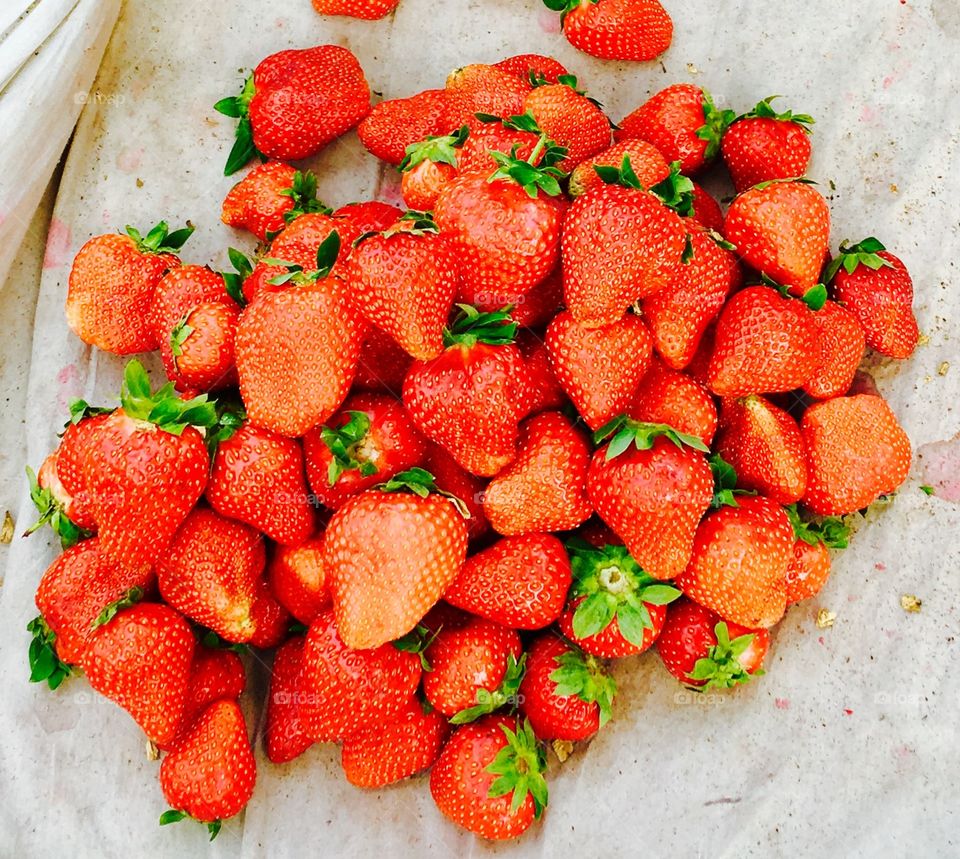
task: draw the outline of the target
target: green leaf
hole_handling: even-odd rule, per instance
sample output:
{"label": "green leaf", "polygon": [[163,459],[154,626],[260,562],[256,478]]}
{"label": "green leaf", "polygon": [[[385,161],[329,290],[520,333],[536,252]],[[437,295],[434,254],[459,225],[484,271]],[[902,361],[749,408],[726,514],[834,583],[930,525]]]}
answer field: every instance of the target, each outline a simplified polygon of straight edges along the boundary
{"label": "green leaf", "polygon": [[918,489],[928,496],[933,496],[935,493],[935,488],[929,485],[921,485]]}
{"label": "green leaf", "polygon": [[211,822],[205,823],[209,833],[209,841],[213,841],[217,836],[221,830],[222,824],[221,820],[218,819]]}
{"label": "green leaf", "polygon": [[149,379],[141,363],[135,359],[126,365],[121,396],[121,403],[128,417],[153,423],[161,429],[174,435],[180,435],[187,426],[210,427],[216,423],[217,417],[215,404],[204,394],[189,400],[183,400],[176,393],[171,383],[166,384],[155,392],[151,392]]}
{"label": "green leaf", "polygon": [[399,172],[407,172],[425,161],[448,164],[454,167],[458,167],[458,150],[463,146],[469,135],[469,126],[463,125],[454,134],[438,136],[429,136],[423,141],[409,145],[405,150],[405,157],[398,166]]}
{"label": "green leaf", "polygon": [[827,287],[823,284],[818,284],[807,290],[802,297],[802,301],[813,311],[820,311],[825,305],[828,298]]}
{"label": "green leaf", "polygon": [[600,711],[600,723],[601,727],[608,721],[612,713],[612,705],[617,693],[617,685],[613,678],[607,673],[602,664],[596,657],[586,654],[578,648],[571,646],[569,650],[553,658],[557,667],[548,677],[556,684],[552,694],[557,697],[568,697],[575,696],[588,703],[596,703]]}
{"label": "green leaf", "polygon": [[119,598],[106,606],[92,623],[91,628],[95,629],[110,622],[116,615],[120,611],[136,604],[141,601],[144,595],[144,591],[139,587],[134,586],[127,591]]}
{"label": "green leaf", "polygon": [[227,159],[224,169],[224,175],[228,176],[238,171],[259,154],[254,144],[252,124],[249,118],[245,116],[237,124],[236,137]]}
{"label": "green leaf", "polygon": [[639,592],[640,599],[647,604],[660,606],[669,604],[679,598],[682,594],[680,590],[668,584],[659,583],[645,586]]}
{"label": "green leaf", "polygon": [[680,162],[675,161],[670,166],[670,172],[668,176],[650,188],[650,192],[656,196],[669,208],[673,210],[682,217],[690,217],[694,214],[693,201],[694,186],[692,180],[680,173]]}
{"label": "green leaf", "polygon": [[341,247],[341,240],[338,231],[334,228],[319,246],[316,260],[319,277],[326,277],[337,261]]}
{"label": "green leaf", "polygon": [[801,514],[797,503],[783,507],[786,513],[797,538],[811,545],[822,543],[829,548],[840,549],[847,548],[849,543],[850,527],[843,519],[836,517],[814,517],[809,514]]}
{"label": "green leaf", "polygon": [[594,636],[606,628],[616,615],[617,600],[613,596],[607,593],[598,591],[587,596],[577,607],[574,613],[572,624],[574,634],[579,640]]}
{"label": "green leaf", "polygon": [[625,153],[619,168],[605,165],[592,165],[597,176],[606,184],[611,185],[617,185],[638,190],[643,190],[643,186],[632,167],[629,155]]}
{"label": "green leaf", "polygon": [[519,688],[525,671],[526,654],[524,652],[518,660],[511,653],[507,657],[507,665],[505,675],[498,689],[493,691],[483,688],[478,688],[476,694],[476,705],[460,711],[450,719],[451,724],[459,725],[468,723],[508,705],[512,708],[516,707]]}
{"label": "green leaf", "polygon": [[448,347],[456,345],[470,347],[478,343],[493,345],[509,345],[515,341],[518,326],[510,317],[511,306],[497,311],[482,313],[470,305],[457,304],[459,312],[444,331],[444,345]]}
{"label": "green leaf", "polygon": [[543,745],[537,739],[527,719],[515,733],[506,725],[499,726],[507,741],[506,746],[500,750],[494,759],[487,767],[487,771],[500,777],[492,782],[488,792],[489,797],[512,795],[511,811],[514,815],[523,804],[529,794],[533,799],[536,818],[540,817],[548,802],[548,788],[543,774],[546,768],[546,754]]}
{"label": "green leaf", "polygon": [[184,315],[172,330],[170,336],[170,346],[174,358],[181,357],[183,353],[183,346],[186,341],[194,331],[194,328],[187,324],[188,315]]}
{"label": "green leaf", "polygon": [[605,457],[608,461],[622,454],[632,445],[639,450],[649,450],[657,438],[664,437],[680,448],[687,447],[703,452],[710,452],[708,448],[699,437],[680,432],[669,425],[636,421],[622,414],[594,432],[594,444],[600,444],[609,437],[613,436],[607,447]]}
{"label": "green leaf", "polygon": [[736,115],[733,110],[718,110],[710,93],[703,89],[703,102],[704,124],[697,129],[695,133],[698,138],[708,142],[704,154],[705,160],[709,161],[715,158],[719,151],[723,136],[730,125],[734,122]]}
{"label": "green leaf", "polygon": [[188,817],[187,813],[185,811],[171,809],[164,812],[159,819],[159,825],[163,826],[178,822]]}
{"label": "green leaf", "polygon": [[368,436],[371,424],[368,414],[362,411],[350,411],[345,413],[349,419],[338,427],[324,426],[320,429],[321,439],[332,454],[328,469],[328,485],[333,486],[345,471],[356,470],[365,475],[376,473],[377,469],[373,463],[361,457],[358,452],[361,446]]}
{"label": "green leaf", "polygon": [[30,682],[46,682],[50,690],[55,690],[72,672],[72,668],[60,660],[55,648],[56,635],[49,627],[41,615],[28,622],[27,629],[33,636],[28,650],[28,657],[30,669]]}
{"label": "green leaf", "polygon": [[752,110],[738,117],[737,122],[745,119],[756,118],[770,119],[787,122],[792,122],[800,126],[805,132],[810,133],[809,126],[815,124],[814,118],[806,114],[795,114],[790,110],[779,112],[772,106],[772,101],[782,96],[772,95],[759,102]]}

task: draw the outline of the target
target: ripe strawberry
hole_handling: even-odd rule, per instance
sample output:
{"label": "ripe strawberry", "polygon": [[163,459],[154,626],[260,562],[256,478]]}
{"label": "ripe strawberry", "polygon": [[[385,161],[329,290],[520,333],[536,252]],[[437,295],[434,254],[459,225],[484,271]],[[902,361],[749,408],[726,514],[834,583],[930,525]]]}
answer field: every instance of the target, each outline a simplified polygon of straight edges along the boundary
{"label": "ripe strawberry", "polygon": [[324,45],[301,50],[285,50],[269,56],[259,63],[238,96],[223,99],[214,106],[219,113],[238,119],[236,141],[229,155],[224,173],[230,176],[256,156],[295,162],[314,155],[329,143],[359,123],[370,111],[370,90],[359,62],[348,49],[334,45]]}
{"label": "ripe strawberry", "polygon": [[674,578],[688,563],[698,522],[710,504],[713,493],[712,473],[702,453],[707,448],[698,438],[678,433],[666,426],[619,420],[597,431],[595,440],[612,439],[594,454],[588,473],[588,492],[597,513],[623,540],[630,554],[649,575],[661,580]]}
{"label": "ripe strawberry", "polygon": [[626,410],[651,363],[652,341],[647,328],[639,317],[628,315],[618,321],[601,328],[589,328],[579,323],[570,312],[564,311],[556,316],[546,331],[546,343],[552,369],[557,379],[590,428],[596,430]]}
{"label": "ripe strawberry", "polygon": [[350,649],[338,635],[332,610],[319,614],[307,634],[303,649],[300,677],[298,681],[299,700],[298,715],[305,734],[316,741],[339,741],[355,735],[368,728],[381,725],[400,712],[413,695],[421,678],[420,660],[416,654],[402,651],[389,642],[373,649]]}
{"label": "ripe strawberry", "polygon": [[816,286],[828,252],[830,229],[830,213],[826,200],[812,185],[797,181],[773,181],[745,191],[734,200],[727,213],[724,232],[725,239],[734,244],[745,263],[767,277],[789,289],[792,294],[803,297]]}
{"label": "ripe strawberry", "polygon": [[245,807],[252,795],[256,779],[256,765],[249,741],[243,715],[236,701],[220,699],[209,706],[181,745],[165,757],[160,766],[160,783],[165,799],[173,807],[160,818],[161,826],[176,822],[188,816],[207,825],[212,840],[219,831],[222,820],[235,816]]}
{"label": "ripe strawberry", "polygon": [[894,491],[905,481],[911,465],[911,443],[887,403],[881,397],[869,395],[845,396],[814,404],[802,416],[801,431],[808,455],[809,475],[806,491],[802,499],[803,505],[818,515],[844,515],[866,507],[880,496]]}
{"label": "ripe strawberry", "polygon": [[428,137],[423,141],[408,146],[404,158],[399,167],[402,173],[401,182],[401,191],[405,204],[412,210],[422,212],[432,211],[443,187],[457,175],[459,164],[459,153],[469,134],[469,127],[465,124],[455,134]]}
{"label": "ripe strawberry", "polygon": [[339,635],[350,648],[374,648],[407,634],[439,599],[456,576],[466,556],[467,532],[462,517],[450,499],[428,493],[435,488],[431,475],[419,468],[401,473],[377,490],[369,490],[352,498],[332,516],[325,535],[324,562],[328,573]]}
{"label": "ripe strawberry", "polygon": [[483,506],[485,482],[462,467],[444,447],[430,442],[424,462],[424,469],[434,476],[434,481],[440,492],[461,500],[470,515],[466,522],[468,537],[471,542],[485,535],[491,529]]}
{"label": "ripe strawberry", "polygon": [[368,327],[360,352],[353,388],[355,390],[387,393],[396,397],[400,396],[404,379],[413,359],[390,335],[376,327]]}
{"label": "ripe strawberry", "polygon": [[79,541],[92,535],[96,530],[96,522],[83,494],[72,496],[64,487],[59,477],[57,464],[61,455],[62,446],[47,456],[36,475],[28,466],[27,473],[30,486],[30,496],[38,512],[38,519],[23,535],[28,536],[48,524],[59,537],[62,549],[69,549]]}
{"label": "ripe strawberry", "polygon": [[722,235],[724,227],[724,216],[719,203],[702,187],[693,181],[692,202],[692,212],[691,217],[707,229]]}
{"label": "ripe strawberry", "polygon": [[299,636],[290,639],[279,647],[274,658],[266,707],[266,748],[268,759],[275,764],[285,763],[297,757],[314,743],[306,734],[299,716],[299,706],[302,699],[301,671],[304,637]]}
{"label": "ripe strawberry", "polygon": [[291,615],[279,602],[273,595],[266,581],[261,580],[251,611],[251,618],[254,624],[254,632],[249,644],[256,648],[267,649],[275,648],[287,639],[292,621]]}
{"label": "ripe strawberry", "polygon": [[[342,226],[347,224],[347,234],[352,236],[355,232],[357,238],[365,233],[372,232],[381,232],[386,230],[397,222],[403,213],[401,209],[385,202],[374,200],[346,204],[333,212],[333,217],[339,221]],[[351,238],[351,243],[356,240]]]}
{"label": "ripe strawberry", "polygon": [[166,373],[178,390],[209,391],[235,385],[237,380],[235,365],[235,348],[236,330],[240,312],[239,307],[217,301],[200,304],[184,315],[160,340],[160,352]]}
{"label": "ripe strawberry", "polygon": [[81,665],[92,688],[128,711],[150,740],[160,746],[167,746],[176,736],[185,706],[195,645],[193,632],[180,614],[166,605],[154,603],[140,603],[120,611],[110,620],[98,628],[90,641]]}
{"label": "ripe strawberry", "polygon": [[194,265],[184,265],[171,269],[159,280],[153,293],[150,311],[150,323],[156,342],[162,345],[164,340],[169,341],[170,333],[184,317],[201,304],[218,302],[230,307],[236,308],[236,303],[227,291],[224,276],[204,266]]}
{"label": "ripe strawberry", "polygon": [[445,89],[434,89],[421,92],[408,98],[389,99],[374,106],[368,115],[360,122],[357,131],[362,144],[375,156],[392,165],[399,165],[405,157],[407,147],[417,143],[432,135],[444,135],[454,126],[446,127],[444,120],[447,103],[447,94]]}
{"label": "ripe strawberry", "polygon": [[757,496],[738,496],[736,507],[725,506],[708,515],[698,529],[689,565],[675,580],[685,594],[729,621],[751,628],[769,628],[779,621],[785,610],[786,577],[793,555],[794,534],[788,518],[779,505],[769,499]]}
{"label": "ripe strawberry", "polygon": [[697,172],[719,153],[723,134],[735,117],[734,111],[717,109],[709,93],[692,84],[674,84],[657,93],[621,121],[615,135],[618,141],[632,138],[644,140],[654,145],[668,162],[680,161],[680,170],[686,174]]}
{"label": "ripe strawberry", "polygon": [[317,178],[312,172],[302,172],[289,165],[279,161],[273,161],[255,167],[229,191],[223,202],[221,220],[229,226],[247,230],[262,241],[268,241],[270,236],[283,230],[286,225],[303,213],[329,211],[317,198]]}
{"label": "ripe strawberry", "polygon": [[559,625],[564,634],[588,653],[605,658],[616,658],[640,653],[649,648],[660,632],[666,612],[666,605],[681,595],[677,589],[657,581],[645,572],[623,545],[602,545],[595,547],[581,540],[573,540],[568,544],[574,580],[570,593],[570,602],[560,618]]}
{"label": "ripe strawberry", "polygon": [[721,412],[720,429],[716,447],[717,452],[736,472],[738,486],[742,489],[756,491],[784,505],[795,503],[803,496],[807,485],[807,463],[803,440],[796,422],[788,413],[760,395],[752,395],[742,398],[731,398],[724,400]]}
{"label": "ripe strawberry", "polygon": [[346,16],[366,20],[376,20],[384,17],[393,11],[397,7],[399,0],[312,0],[313,7],[319,14],[329,16]]}
{"label": "ripe strawberry", "polygon": [[668,368],[655,360],[636,391],[632,401],[627,410],[628,418],[644,423],[665,424],[681,432],[701,439],[704,444],[709,446],[713,439],[717,426],[717,410],[712,397],[703,386],[685,374]]}
{"label": "ripe strawberry", "polygon": [[527,653],[527,667],[520,689],[522,713],[528,718],[536,736],[543,740],[556,740],[577,741],[586,739],[594,734],[609,720],[613,701],[617,692],[616,684],[597,659],[568,644],[555,634],[548,632],[538,637],[530,646]]}
{"label": "ripe strawberry", "polygon": [[457,729],[445,746],[430,774],[430,790],[438,809],[447,817],[470,832],[491,840],[505,840],[517,837],[529,828],[535,819],[539,818],[548,801],[547,785],[543,774],[546,768],[546,753],[527,721],[521,726],[515,717],[495,714]]}
{"label": "ripe strawberry", "polygon": [[457,293],[458,279],[457,259],[450,244],[438,232],[432,218],[416,218],[383,233],[362,240],[351,255],[349,280],[351,300],[366,320],[389,333],[413,357],[423,361],[435,358],[444,350],[443,331]]}
{"label": "ripe strawberry", "polygon": [[736,119],[724,133],[722,143],[722,156],[738,193],[763,182],[800,177],[806,174],[812,148],[809,140],[810,128],[814,121],[809,115],[787,111],[780,113],[771,105],[776,96],[771,96],[758,103],[754,109]]}
{"label": "ripe strawberry", "polygon": [[820,360],[818,370],[803,386],[805,392],[818,399],[828,399],[845,394],[849,391],[865,350],[865,335],[861,324],[853,314],[841,305],[828,300],[820,310],[813,315],[820,335]]}
{"label": "ripe strawberry", "polygon": [[125,235],[114,234],[95,236],[85,243],[74,260],[69,277],[66,305],[66,315],[69,326],[82,341],[114,354],[124,355],[154,350],[158,343],[151,326],[150,312],[155,288],[165,272],[181,265],[176,255],[193,231],[192,225],[170,233],[166,222],[159,222],[145,237],[128,225]]}
{"label": "ripe strawberry", "polygon": [[657,645],[658,652],[667,670],[685,685],[706,690],[714,688],[732,688],[764,673],[761,666],[770,642],[770,632],[764,629],[752,630],[721,619],[719,615],[690,600],[683,599],[671,606]]}
{"label": "ripe strawberry", "polygon": [[720,397],[737,397],[757,393],[769,393],[790,391],[803,385],[816,373],[820,360],[819,330],[813,319],[814,313],[801,301],[780,296],[766,285],[747,288],[735,294],[724,307],[717,322],[716,333],[708,371],[710,389]]}
{"label": "ripe strawberry", "polygon": [[286,438],[246,422],[225,438],[221,436],[212,463],[206,494],[207,501],[220,515],[246,523],[283,545],[298,546],[314,532],[315,518],[309,502],[302,450],[296,440]]}
{"label": "ripe strawberry", "polygon": [[314,495],[327,508],[337,510],[350,498],[409,469],[420,465],[426,455],[427,443],[414,426],[401,403],[388,396],[360,393],[346,399],[341,411],[325,426],[316,428],[307,433],[303,440],[307,477]]}
{"label": "ripe strawberry", "polygon": [[529,419],[522,425],[517,457],[488,484],[483,495],[484,513],[495,530],[506,535],[569,530],[584,522],[593,511],[586,492],[586,476],[590,458],[590,448],[587,439],[560,412],[545,412]]}
{"label": "ripe strawberry", "polygon": [[210,704],[222,699],[237,700],[245,689],[246,681],[244,666],[236,652],[218,647],[201,646],[196,648],[191,668],[190,681],[181,728],[181,735],[191,728],[197,719]]}
{"label": "ripe strawberry", "polygon": [[532,87],[529,81],[491,65],[473,64],[454,70],[446,80],[446,104],[443,122],[448,129],[457,128],[471,120],[476,113],[505,117],[523,113],[523,100]]}
{"label": "ripe strawberry", "polygon": [[535,54],[521,54],[504,59],[493,65],[497,68],[515,75],[526,81],[534,79],[553,84],[558,82],[560,76],[569,74],[567,70],[559,61],[552,57]]}
{"label": "ripe strawberry", "polygon": [[[528,386],[525,398],[525,406],[523,410],[526,415],[535,415],[547,410],[562,409],[569,402],[563,389],[551,368],[547,346],[538,335],[529,330],[522,330],[518,335],[516,343],[524,359],[528,378]],[[511,310],[511,317],[517,312]]]}
{"label": "ripe strawberry", "polygon": [[649,188],[666,179],[670,174],[670,167],[662,155],[652,144],[636,139],[624,139],[595,155],[582,160],[571,172],[568,191],[572,197],[580,196],[592,188],[604,184],[594,167],[598,166],[620,168],[625,156],[629,158],[630,164],[642,187]]}
{"label": "ripe strawberry", "polygon": [[832,261],[825,275],[825,280],[830,284],[833,297],[856,317],[864,329],[868,346],[883,355],[899,359],[907,359],[913,352],[920,336],[913,308],[913,284],[905,265],[874,238],[868,238],[853,246],[842,244],[837,258]]}
{"label": "ripe strawberry", "polygon": [[444,600],[448,603],[512,629],[539,629],[547,626],[560,616],[571,581],[570,563],[562,543],[554,536],[547,534],[526,534],[501,539],[488,548],[467,559],[456,578],[444,593]]}
{"label": "ripe strawberry", "polygon": [[309,625],[320,612],[330,607],[331,603],[329,584],[323,559],[323,535],[321,534],[295,546],[275,546],[267,570],[270,590],[283,607],[299,622]]}
{"label": "ripe strawberry", "polygon": [[374,726],[344,741],[341,752],[341,764],[348,782],[356,786],[364,788],[379,788],[402,780],[430,768],[438,758],[450,732],[447,720],[437,711],[425,712],[422,704],[415,697],[407,703],[404,709],[387,723]]}
{"label": "ripe strawberry", "polygon": [[686,218],[686,223],[693,256],[685,265],[681,265],[667,286],[643,300],[641,304],[643,315],[653,337],[654,348],[668,366],[677,370],[685,368],[690,362],[708,325],[720,312],[728,296],[742,284],[742,272],[734,254],[722,239],[695,224],[692,218]]}
{"label": "ripe strawberry", "polygon": [[[616,323],[633,303],[662,289],[678,274],[686,241],[684,221],[657,196],[642,189],[625,155],[620,169],[598,167],[604,184],[577,198],[570,207],[563,225],[562,248],[565,299],[570,312],[581,325],[593,328]],[[670,177],[655,188],[665,194],[668,187],[676,192],[678,201],[689,203],[690,181],[672,172]]]}
{"label": "ripe strawberry", "polygon": [[531,158],[540,140],[540,131],[531,117],[514,117],[503,119],[481,113],[467,121],[468,135],[457,156],[459,174],[479,172],[489,176],[497,167],[498,163],[493,153],[510,155],[516,147],[516,158],[526,160]]}
{"label": "ripe strawberry", "polygon": [[222,517],[212,510],[197,508],[184,521],[167,550],[157,560],[157,577],[161,595],[167,603],[192,620],[212,630],[228,642],[249,642],[256,628],[251,614],[265,566],[265,548],[260,534],[250,527]]}
{"label": "ripe strawberry", "polygon": [[403,385],[403,402],[418,429],[431,440],[444,446],[465,469],[480,476],[492,476],[515,458],[520,421],[523,417],[528,380],[524,361],[513,341],[516,327],[505,313],[480,314],[470,306],[462,306],[460,315],[450,326],[445,336],[447,348],[440,356],[430,361],[416,361],[410,369]]}
{"label": "ripe strawberry", "polygon": [[786,578],[786,599],[788,605],[813,597],[821,590],[829,577],[831,566],[830,548],[840,549],[848,547],[849,527],[839,518],[823,518],[819,520],[802,519],[795,504],[785,508],[795,533],[794,552]]}
{"label": "ripe strawberry", "polygon": [[560,12],[563,31],[570,44],[589,55],[602,59],[646,61],[656,58],[670,47],[673,34],[673,21],[658,0],[591,0],[585,3],[580,0],[543,0],[550,10]]}
{"label": "ripe strawberry", "polygon": [[565,75],[560,83],[537,86],[525,97],[522,111],[531,113],[542,132],[557,144],[567,150],[566,157],[558,163],[558,168],[568,173],[584,160],[601,152],[611,144],[611,128],[609,120],[598,105],[577,88],[577,78]]}

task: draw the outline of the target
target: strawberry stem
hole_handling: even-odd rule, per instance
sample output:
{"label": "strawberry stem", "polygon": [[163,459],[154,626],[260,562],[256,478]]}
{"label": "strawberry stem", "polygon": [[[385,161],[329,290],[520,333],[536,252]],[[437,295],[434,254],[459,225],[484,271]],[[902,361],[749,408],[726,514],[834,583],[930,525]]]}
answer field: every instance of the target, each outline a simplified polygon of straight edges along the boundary
{"label": "strawberry stem", "polygon": [[507,740],[507,745],[501,749],[486,770],[498,776],[492,783],[488,792],[489,797],[512,795],[511,812],[515,815],[529,794],[533,799],[536,818],[540,817],[548,802],[548,788],[543,774],[546,768],[546,757],[544,745],[538,741],[528,719],[515,732],[506,725],[499,725]]}
{"label": "strawberry stem", "polygon": [[215,425],[217,421],[216,405],[204,394],[189,400],[183,400],[176,393],[172,383],[168,383],[156,391],[152,391],[149,378],[142,364],[137,360],[132,360],[126,365],[120,400],[125,413],[129,418],[148,422],[173,435],[181,435],[188,426],[208,428]]}
{"label": "strawberry stem", "polygon": [[686,446],[705,453],[710,451],[699,437],[680,432],[666,424],[640,422],[629,418],[625,415],[620,415],[597,430],[594,434],[594,443],[598,445],[609,438],[605,457],[608,461],[622,454],[633,444],[638,450],[647,450],[651,448],[658,437],[665,437],[680,448]]}
{"label": "strawberry stem", "polygon": [[617,692],[617,685],[612,676],[608,674],[600,660],[571,645],[571,650],[553,657],[557,668],[548,676],[556,685],[552,695],[563,698],[574,696],[587,703],[595,703],[599,706],[601,728],[612,716],[612,705]]}

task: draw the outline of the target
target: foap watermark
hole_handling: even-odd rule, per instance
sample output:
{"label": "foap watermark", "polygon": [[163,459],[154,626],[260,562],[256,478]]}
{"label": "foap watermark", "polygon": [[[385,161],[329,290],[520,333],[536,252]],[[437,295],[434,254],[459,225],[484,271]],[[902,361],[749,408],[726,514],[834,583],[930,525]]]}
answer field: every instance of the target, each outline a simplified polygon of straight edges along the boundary
{"label": "foap watermark", "polygon": [[114,106],[124,104],[127,100],[126,96],[120,93],[106,93],[101,90],[81,91],[75,92],[73,99],[75,104],[83,106],[92,103],[99,105],[104,104]]}

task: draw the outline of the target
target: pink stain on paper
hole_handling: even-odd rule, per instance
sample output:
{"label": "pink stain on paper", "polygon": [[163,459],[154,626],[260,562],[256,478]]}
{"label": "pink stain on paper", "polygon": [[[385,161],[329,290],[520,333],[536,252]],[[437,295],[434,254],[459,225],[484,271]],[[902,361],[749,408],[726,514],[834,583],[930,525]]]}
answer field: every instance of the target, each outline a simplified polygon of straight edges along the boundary
{"label": "pink stain on paper", "polygon": [[539,12],[538,17],[538,23],[542,31],[546,33],[559,35],[561,33],[560,16],[548,10],[544,9]]}
{"label": "pink stain on paper", "polygon": [[789,699],[783,698],[775,698],[775,707],[780,710],[789,710],[791,705]]}
{"label": "pink stain on paper", "polygon": [[43,263],[43,269],[55,268],[65,264],[69,261],[69,251],[72,240],[71,230],[65,223],[54,217],[51,221],[48,232]]}
{"label": "pink stain on paper", "polygon": [[58,394],[58,405],[64,411],[68,409],[71,402],[82,394],[79,375],[76,365],[70,364],[61,369],[57,375],[57,382],[59,387]]}
{"label": "pink stain on paper", "polygon": [[936,497],[955,503],[960,503],[960,434],[952,439],[929,443],[918,448],[918,455],[923,483],[932,487]]}
{"label": "pink stain on paper", "polygon": [[116,166],[121,172],[129,174],[135,172],[141,165],[144,152],[143,148],[126,147],[116,156]]}

